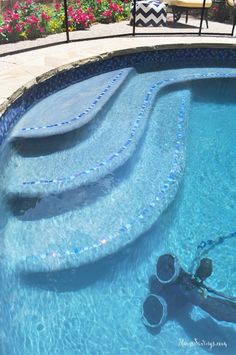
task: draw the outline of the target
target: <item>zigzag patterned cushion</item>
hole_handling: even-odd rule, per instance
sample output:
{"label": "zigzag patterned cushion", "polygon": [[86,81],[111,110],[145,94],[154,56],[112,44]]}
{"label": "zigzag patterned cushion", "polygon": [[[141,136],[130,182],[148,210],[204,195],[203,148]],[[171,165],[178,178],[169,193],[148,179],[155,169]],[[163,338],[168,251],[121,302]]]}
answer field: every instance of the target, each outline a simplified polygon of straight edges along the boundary
{"label": "zigzag patterned cushion", "polygon": [[[166,18],[167,6],[166,4],[156,0],[145,0],[143,1],[137,1],[136,4],[136,13],[135,26],[165,26],[166,24]],[[130,24],[133,25],[134,6],[131,3],[131,15]]]}

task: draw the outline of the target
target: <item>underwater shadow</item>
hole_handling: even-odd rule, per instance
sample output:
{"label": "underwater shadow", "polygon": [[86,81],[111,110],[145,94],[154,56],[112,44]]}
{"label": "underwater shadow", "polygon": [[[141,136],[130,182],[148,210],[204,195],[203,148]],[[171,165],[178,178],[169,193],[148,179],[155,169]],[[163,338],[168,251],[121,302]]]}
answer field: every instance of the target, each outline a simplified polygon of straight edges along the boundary
{"label": "underwater shadow", "polygon": [[25,221],[33,221],[50,218],[61,215],[70,211],[93,204],[99,198],[107,195],[114,186],[118,184],[113,175],[109,174],[104,178],[92,184],[81,186],[81,187],[56,194],[51,194],[43,196],[24,196],[10,195],[6,200],[6,204],[11,213],[20,220]]}
{"label": "underwater shadow", "polygon": [[57,292],[72,292],[89,287],[102,279],[106,279],[107,282],[112,282],[115,273],[116,273],[119,266],[128,256],[132,258],[132,251],[133,245],[128,245],[121,251],[102,258],[100,260],[74,268],[56,271],[48,272],[24,273],[20,274],[21,279],[26,285],[33,286],[50,291]]}
{"label": "underwater shadow", "polygon": [[94,263],[83,265],[81,267],[58,271],[49,272],[27,273],[21,274],[21,278],[23,282],[31,287],[34,286],[46,290],[56,292],[73,292],[87,287],[104,277],[108,278],[112,278],[113,272],[111,262],[111,257],[107,257],[98,261]]}
{"label": "underwater shadow", "polygon": [[191,319],[189,312],[179,313],[176,317],[177,322],[182,326],[186,334],[194,342],[196,339],[199,343],[204,340],[205,343],[209,342],[209,344],[215,342],[223,345],[214,346],[211,348],[210,346],[206,346],[200,347],[203,349],[213,354],[217,355],[221,354],[228,355],[232,355],[236,353],[236,331],[229,327],[220,324],[215,321],[209,316],[205,318],[201,318],[200,320],[196,320]]}
{"label": "underwater shadow", "polygon": [[[191,317],[191,312],[194,306],[191,302],[176,285],[170,285],[169,288],[162,290],[155,289],[155,284],[149,282],[149,290],[151,294],[159,294],[166,302],[168,306],[167,318],[166,321],[171,320],[177,322],[183,329],[187,337],[176,339],[178,346],[184,350],[191,349],[201,349],[215,355],[223,354],[226,355],[232,355],[236,353],[236,330],[226,326],[224,322],[221,324],[213,319],[207,312],[201,311],[207,316],[198,320],[193,320]],[[161,327],[158,327],[156,331],[146,327],[147,331],[154,336],[160,332]],[[158,284],[156,284],[157,288]]]}
{"label": "underwater shadow", "polygon": [[[172,320],[178,323],[183,329],[186,336],[180,337],[176,340],[179,348],[186,349],[201,349],[206,351],[215,355],[224,354],[228,355],[235,354],[236,346],[236,330],[225,325],[234,323],[217,321],[206,312],[201,310],[203,312],[203,316],[197,320],[191,319],[191,312],[194,306],[201,308],[201,304],[205,305],[202,299],[197,299],[196,290],[182,278],[179,282],[170,283],[167,287],[160,283],[155,275],[151,275],[149,279],[149,290],[150,294],[160,295],[167,304],[167,317],[165,321]],[[152,314],[153,310],[150,307],[146,309],[147,319],[152,319]],[[223,311],[228,308],[222,303],[219,307],[223,307]],[[184,288],[180,287],[181,282],[185,284]],[[219,309],[219,317],[222,313],[222,309]],[[151,334],[155,335],[155,333],[151,331]]]}

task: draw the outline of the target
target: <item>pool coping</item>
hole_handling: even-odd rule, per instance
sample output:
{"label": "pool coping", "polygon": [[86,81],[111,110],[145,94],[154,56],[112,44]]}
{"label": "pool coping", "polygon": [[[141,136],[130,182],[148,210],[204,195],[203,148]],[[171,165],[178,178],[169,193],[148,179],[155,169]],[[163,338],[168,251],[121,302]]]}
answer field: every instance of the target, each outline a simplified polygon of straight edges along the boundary
{"label": "pool coping", "polygon": [[[39,84],[49,79],[55,75],[59,73],[65,72],[75,68],[78,68],[84,65],[94,63],[113,58],[114,57],[130,54],[133,54],[143,52],[152,52],[165,50],[170,49],[184,49],[197,48],[220,49],[236,49],[236,43],[221,43],[211,42],[207,43],[194,42],[190,43],[178,43],[157,44],[150,46],[151,45],[144,46],[142,45],[134,47],[130,47],[104,52],[81,59],[76,60],[71,62],[67,64],[60,65],[50,70],[48,70],[39,75],[35,75],[34,78],[28,81],[10,94],[0,105],[0,119],[1,119],[6,110],[21,96],[29,89],[34,86]],[[1,79],[1,73],[0,76]]]}

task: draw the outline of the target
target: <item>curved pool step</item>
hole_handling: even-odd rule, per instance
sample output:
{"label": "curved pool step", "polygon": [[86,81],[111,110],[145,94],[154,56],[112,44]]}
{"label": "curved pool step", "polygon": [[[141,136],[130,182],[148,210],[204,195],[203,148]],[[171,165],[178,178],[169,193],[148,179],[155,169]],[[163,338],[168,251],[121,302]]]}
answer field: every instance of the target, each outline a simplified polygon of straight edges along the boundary
{"label": "curved pool step", "polygon": [[[65,149],[60,151],[56,151],[52,154],[36,156],[28,156],[14,155],[13,159],[9,162],[7,170],[6,193],[13,195],[21,194],[27,196],[32,196],[53,193],[57,194],[68,190],[72,190],[86,184],[96,181],[110,173],[126,162],[133,153],[138,142],[143,133],[148,120],[149,110],[154,99],[152,93],[158,87],[187,80],[205,78],[218,77],[220,76],[227,77],[231,74],[213,73],[208,73],[200,75],[193,73],[184,77],[181,75],[171,77],[167,79],[160,78],[145,94],[145,90],[136,90],[140,85],[139,76],[132,76],[132,69],[121,91],[117,90],[117,95],[113,96],[89,124],[77,131],[76,136],[77,145],[71,146],[70,138],[65,144]],[[159,79],[159,75],[150,73],[143,76],[143,83],[147,80],[154,80],[154,76]],[[130,92],[136,92],[132,97],[132,104],[130,101]],[[57,136],[57,138],[61,142],[64,136]],[[119,104],[121,99],[124,105]]]}
{"label": "curved pool step", "polygon": [[72,85],[53,94],[43,99],[34,105],[26,112],[15,126],[10,135],[10,139],[19,138],[35,138],[48,137],[56,135],[60,135],[77,129],[92,120],[96,115],[117,91],[134,69],[132,68],[126,68],[101,74]]}
{"label": "curved pool step", "polygon": [[[53,145],[59,144],[64,137],[65,140],[64,149],[48,154],[41,149],[39,154],[21,154],[17,150],[17,145],[11,148],[16,150],[8,164],[6,174],[8,177],[6,181],[6,193],[13,195],[22,194],[26,196],[32,196],[53,193],[60,193],[64,191],[71,190],[98,180],[110,173],[126,162],[132,155],[144,131],[148,121],[149,113],[155,98],[151,93],[152,89],[147,97],[143,100],[145,89],[137,93],[130,104],[130,100],[129,93],[134,91],[139,83],[138,76],[132,76],[132,71],[122,87],[97,114],[95,118],[85,126],[76,131],[74,139],[75,144],[71,145],[71,136],[58,136],[53,138],[58,141]],[[123,106],[119,105],[122,100]],[[40,141],[36,144],[40,145]]]}
{"label": "curved pool step", "polygon": [[[187,89],[182,91],[175,91],[158,96],[157,103],[150,114],[148,127],[132,157],[122,166],[111,174],[91,185],[91,190],[83,190],[81,195],[74,193],[74,198],[83,199],[72,210],[64,211],[61,215],[57,210],[52,216],[52,209],[58,207],[57,196],[51,201],[42,199],[37,202],[34,210],[37,216],[42,212],[41,219],[34,220],[29,209],[27,217],[19,219],[15,217],[10,218],[5,230],[5,254],[10,267],[28,272],[35,271],[49,271],[77,267],[81,264],[91,262],[114,252],[135,239],[141,234],[150,228],[175,195],[182,175],[184,164],[184,142],[186,119],[190,101],[190,93]],[[65,196],[61,204],[70,204],[70,196]],[[159,86],[153,85],[153,95],[158,92]],[[50,210],[46,216],[46,208]]]}

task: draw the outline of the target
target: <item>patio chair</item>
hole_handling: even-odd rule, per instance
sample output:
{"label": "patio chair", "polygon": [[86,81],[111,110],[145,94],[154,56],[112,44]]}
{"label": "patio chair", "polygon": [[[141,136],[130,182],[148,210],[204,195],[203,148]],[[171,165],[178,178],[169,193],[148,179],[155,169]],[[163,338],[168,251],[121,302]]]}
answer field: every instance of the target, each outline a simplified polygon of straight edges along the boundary
{"label": "patio chair", "polygon": [[[180,18],[182,14],[182,13],[186,13],[186,23],[188,22],[188,18],[189,10],[202,10],[203,8],[203,0],[165,0],[169,7],[171,7],[173,12],[173,18],[174,22],[177,22]],[[205,18],[207,29],[208,27],[208,10],[212,5],[212,0],[206,0],[205,5],[204,16],[204,20]],[[230,0],[228,1],[232,1],[234,0]]]}

